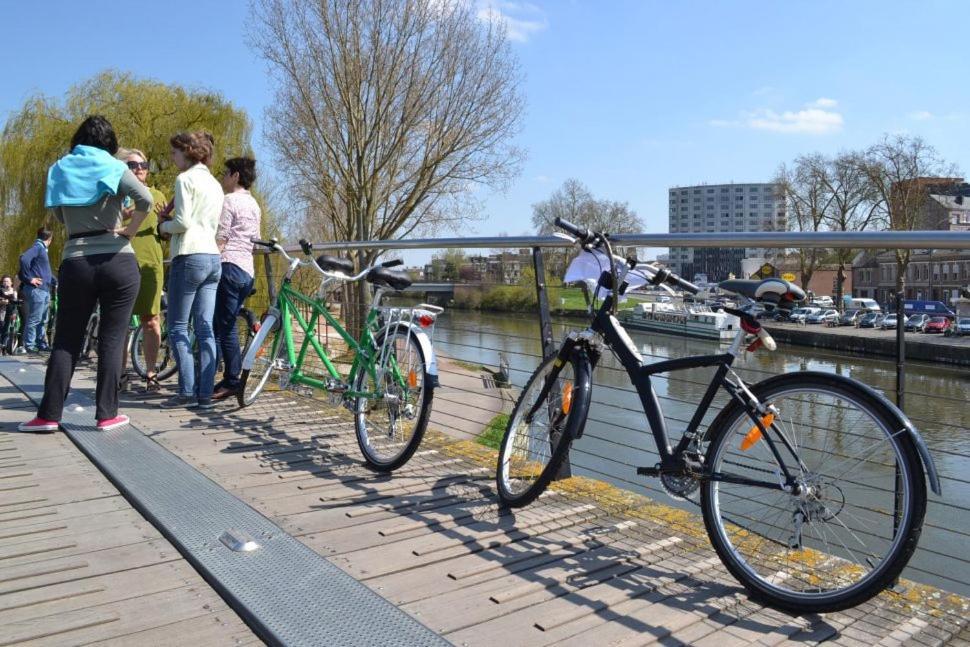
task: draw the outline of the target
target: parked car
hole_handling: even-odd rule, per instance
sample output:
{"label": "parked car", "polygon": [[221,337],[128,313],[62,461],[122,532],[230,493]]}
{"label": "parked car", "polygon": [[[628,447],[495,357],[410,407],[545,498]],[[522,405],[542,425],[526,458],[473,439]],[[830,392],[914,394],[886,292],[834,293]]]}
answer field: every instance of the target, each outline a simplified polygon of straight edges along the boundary
{"label": "parked car", "polygon": [[825,309],[829,309],[834,307],[834,302],[831,296],[818,296],[813,299],[812,304],[818,307]]}
{"label": "parked car", "polygon": [[838,318],[838,312],[833,309],[823,309],[818,312],[810,314],[806,317],[806,324],[820,324],[826,322],[827,319]]}
{"label": "parked car", "polygon": [[923,314],[917,314],[909,317],[904,324],[904,331],[921,332],[923,325],[930,319],[929,315]]}
{"label": "parked car", "polygon": [[[887,314],[879,326],[884,330],[893,330],[897,328],[897,316],[894,312],[890,314]],[[904,327],[909,319],[903,314],[903,321]]]}
{"label": "parked car", "polygon": [[863,315],[856,320],[856,326],[859,328],[875,328],[875,323],[879,317],[879,313],[875,312],[868,312]]}
{"label": "parked car", "polygon": [[803,308],[798,308],[793,311],[790,317],[790,321],[797,323],[807,323],[808,316],[821,313],[821,308],[809,307],[801,307]]}
{"label": "parked car", "polygon": [[846,310],[840,317],[838,325],[842,326],[849,325],[855,325],[858,318],[864,314],[864,311],[860,310]]}
{"label": "parked car", "polygon": [[970,335],[970,318],[966,317],[962,317],[957,319],[947,331],[951,336],[957,336]]}
{"label": "parked car", "polygon": [[933,317],[923,325],[922,330],[923,333],[943,333],[950,327],[950,320],[945,317]]}

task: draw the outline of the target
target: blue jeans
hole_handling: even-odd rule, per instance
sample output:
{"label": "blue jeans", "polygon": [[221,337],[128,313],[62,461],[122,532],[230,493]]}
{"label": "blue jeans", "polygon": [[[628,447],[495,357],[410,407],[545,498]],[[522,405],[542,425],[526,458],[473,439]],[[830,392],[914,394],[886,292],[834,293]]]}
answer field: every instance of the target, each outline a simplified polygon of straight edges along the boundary
{"label": "blue jeans", "polygon": [[[171,263],[168,285],[168,332],[171,344],[174,348],[179,374],[179,394],[186,397],[195,397],[204,401],[211,399],[216,369],[216,347],[212,326],[217,288],[221,274],[220,257],[216,254],[190,254],[176,257]],[[195,363],[188,328],[190,315],[199,351],[200,367],[198,384],[196,384]]]}
{"label": "blue jeans", "polygon": [[236,319],[245,299],[250,295],[255,279],[233,263],[222,263],[222,272],[217,292],[215,310],[214,325],[216,341],[224,364],[224,371],[221,386],[232,389],[240,387],[241,356]]}
{"label": "blue jeans", "polygon": [[50,294],[45,287],[36,287],[27,283],[22,287],[27,309],[27,315],[23,335],[23,345],[28,350],[34,350],[47,347],[46,328],[48,309],[50,302]]}

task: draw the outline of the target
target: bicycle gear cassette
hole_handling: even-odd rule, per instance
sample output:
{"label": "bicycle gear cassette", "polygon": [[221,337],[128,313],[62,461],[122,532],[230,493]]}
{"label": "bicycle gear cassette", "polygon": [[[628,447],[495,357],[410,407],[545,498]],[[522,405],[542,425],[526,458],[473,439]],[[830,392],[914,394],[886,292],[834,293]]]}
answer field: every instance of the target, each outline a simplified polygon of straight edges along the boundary
{"label": "bicycle gear cassette", "polygon": [[699,480],[688,475],[669,473],[664,473],[660,475],[660,482],[663,489],[670,497],[676,500],[687,500],[698,488],[700,484]]}

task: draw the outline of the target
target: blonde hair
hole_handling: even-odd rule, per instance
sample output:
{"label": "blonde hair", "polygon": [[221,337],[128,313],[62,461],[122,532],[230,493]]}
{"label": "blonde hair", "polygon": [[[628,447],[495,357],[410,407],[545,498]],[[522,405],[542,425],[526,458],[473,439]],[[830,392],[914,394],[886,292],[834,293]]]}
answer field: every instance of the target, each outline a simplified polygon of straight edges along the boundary
{"label": "blonde hair", "polygon": [[120,160],[125,161],[127,157],[132,155],[136,155],[140,156],[143,160],[147,162],[148,160],[147,156],[140,150],[135,148],[119,148],[118,152],[116,153],[115,157]]}

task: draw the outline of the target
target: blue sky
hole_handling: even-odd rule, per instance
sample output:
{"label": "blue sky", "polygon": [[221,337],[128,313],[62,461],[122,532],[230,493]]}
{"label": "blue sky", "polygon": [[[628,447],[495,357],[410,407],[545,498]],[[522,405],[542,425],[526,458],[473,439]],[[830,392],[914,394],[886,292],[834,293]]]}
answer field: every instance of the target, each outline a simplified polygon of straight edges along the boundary
{"label": "blue sky", "polygon": [[[970,166],[970,86],[967,82],[968,45],[962,27],[970,22],[970,3],[962,1],[782,1],[768,2],[572,1],[522,2],[481,0],[481,16],[505,19],[525,76],[524,90],[528,106],[518,143],[529,153],[521,175],[504,195],[485,195],[485,218],[474,226],[475,234],[526,233],[532,204],[545,198],[568,177],[580,178],[599,197],[628,201],[653,232],[667,231],[666,199],[669,186],[706,182],[767,181],[781,163],[803,153],[865,147],[885,133],[905,132],[924,136],[948,160],[966,171]],[[106,68],[128,70],[142,76],[217,90],[249,113],[255,124],[255,149],[265,163],[271,156],[261,140],[261,123],[272,91],[263,66],[245,41],[246,5],[240,0],[179,0],[117,4],[99,0],[34,2],[2,1],[4,35],[0,42],[0,121],[34,92],[60,96],[69,86]]]}

